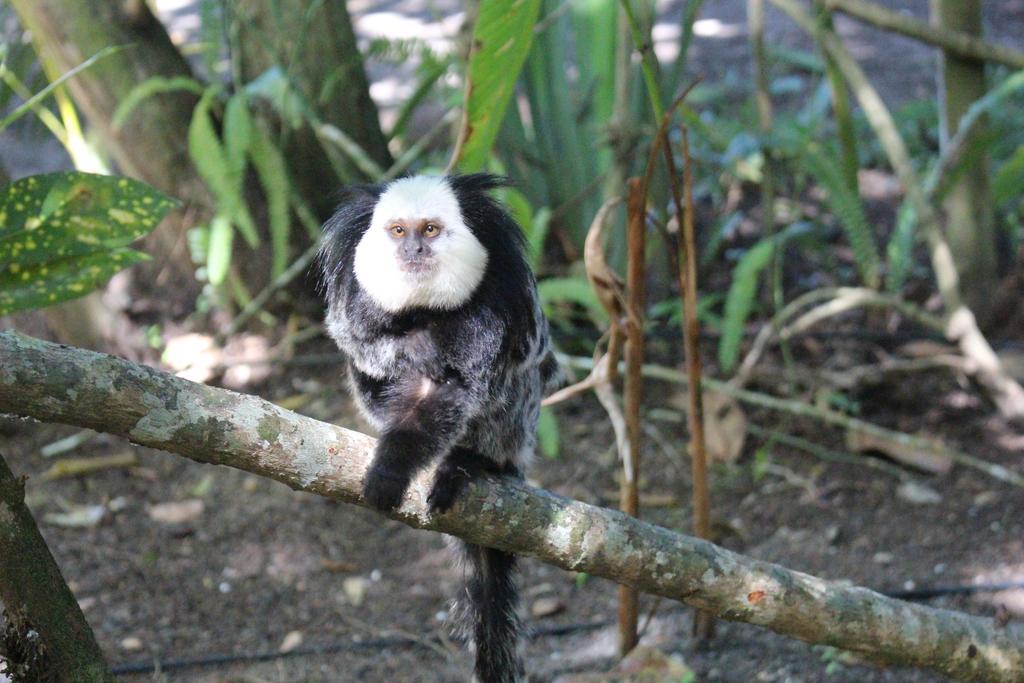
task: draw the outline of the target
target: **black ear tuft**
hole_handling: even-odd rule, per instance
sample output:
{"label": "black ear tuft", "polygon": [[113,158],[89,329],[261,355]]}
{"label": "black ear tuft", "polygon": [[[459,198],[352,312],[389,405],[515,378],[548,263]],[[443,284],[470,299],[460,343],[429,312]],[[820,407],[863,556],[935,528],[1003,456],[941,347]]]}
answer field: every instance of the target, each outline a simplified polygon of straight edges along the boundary
{"label": "black ear tuft", "polygon": [[343,186],[333,193],[333,199],[339,204],[339,210],[348,204],[360,202],[360,201],[371,200],[376,203],[385,188],[384,184],[371,184],[365,183],[361,184],[347,185]]}
{"label": "black ear tuft", "polygon": [[495,189],[512,185],[511,181],[508,177],[485,173],[472,173],[474,174],[456,175],[449,176],[449,182],[454,192],[458,195],[464,193],[483,193]]}
{"label": "black ear tuft", "polygon": [[381,185],[353,185],[342,188],[338,193],[341,202],[337,210],[326,222],[323,227],[318,258],[321,276],[319,282],[319,288],[327,297],[329,302],[334,301],[339,295],[344,273],[351,271],[354,254],[357,244],[369,226],[374,209],[383,190]]}
{"label": "black ear tuft", "polygon": [[535,286],[526,258],[526,242],[522,230],[506,209],[488,191],[511,185],[507,178],[489,174],[450,175],[448,181],[457,199],[464,222],[486,249],[489,257],[486,273],[478,289],[478,296],[488,301],[495,311],[505,320],[508,327],[525,337],[531,336],[534,325],[534,298],[529,294]]}

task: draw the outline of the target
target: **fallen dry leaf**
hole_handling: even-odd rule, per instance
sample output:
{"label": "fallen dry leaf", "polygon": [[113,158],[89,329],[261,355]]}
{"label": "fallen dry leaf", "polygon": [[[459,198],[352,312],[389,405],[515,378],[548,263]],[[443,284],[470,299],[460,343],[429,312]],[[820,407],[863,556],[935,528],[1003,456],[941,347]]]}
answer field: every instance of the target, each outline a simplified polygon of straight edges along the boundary
{"label": "fallen dry leaf", "polygon": [[343,573],[357,571],[358,567],[355,563],[346,561],[323,558],[320,563],[322,569],[330,573]]}
{"label": "fallen dry leaf", "polygon": [[734,463],[742,453],[747,432],[747,419],[745,413],[736,400],[717,392],[705,391],[703,397],[705,438],[707,455],[713,461]]}
{"label": "fallen dry leaf", "polygon": [[945,355],[957,354],[957,349],[953,346],[945,343],[928,340],[916,340],[903,344],[896,349],[897,354],[913,358],[924,358]]}
{"label": "fallen dry leaf", "polygon": [[900,485],[897,490],[897,496],[906,501],[915,504],[935,504],[941,502],[942,496],[935,490],[923,484],[911,481],[907,481]]}
{"label": "fallen dry leaf", "polygon": [[123,650],[131,652],[141,650],[143,646],[142,640],[138,637],[130,636],[120,640],[120,646]]}
{"label": "fallen dry leaf", "polygon": [[846,432],[845,441],[847,449],[856,452],[876,451],[900,463],[911,466],[930,473],[943,474],[949,471],[953,465],[952,459],[942,453],[945,447],[940,440],[927,438],[923,439],[929,444],[933,446],[933,450],[925,450],[915,443],[906,443],[896,438],[867,432],[861,429],[849,428]]}
{"label": "fallen dry leaf", "polygon": [[164,524],[181,524],[192,521],[199,517],[204,512],[204,504],[202,500],[196,499],[190,499],[182,501],[157,504],[149,507],[147,512],[150,518],[157,522]]}
{"label": "fallen dry leaf", "polygon": [[302,631],[294,630],[285,635],[279,648],[279,652],[284,653],[290,652],[302,644],[304,638]]}
{"label": "fallen dry leaf", "polygon": [[365,577],[349,577],[344,580],[342,586],[349,603],[358,608],[364,601],[369,582]]}
{"label": "fallen dry leaf", "polygon": [[76,458],[65,458],[57,461],[40,477],[45,481],[49,481],[67,477],[82,476],[98,471],[109,469],[132,467],[138,464],[138,459],[135,453],[131,451],[104,456]]}
{"label": "fallen dry leaf", "polygon": [[693,671],[677,656],[667,655],[656,648],[645,646],[637,646],[618,664],[615,671],[628,676],[618,677],[612,680],[625,681],[677,681],[684,680],[693,675]]}
{"label": "fallen dry leaf", "polygon": [[75,506],[62,513],[46,513],[43,517],[44,522],[51,525],[68,528],[85,528],[94,527],[102,521],[107,511],[104,505]]}
{"label": "fallen dry leaf", "polygon": [[531,605],[530,610],[532,618],[543,618],[552,616],[560,613],[565,610],[565,605],[558,597],[549,596],[536,599]]}

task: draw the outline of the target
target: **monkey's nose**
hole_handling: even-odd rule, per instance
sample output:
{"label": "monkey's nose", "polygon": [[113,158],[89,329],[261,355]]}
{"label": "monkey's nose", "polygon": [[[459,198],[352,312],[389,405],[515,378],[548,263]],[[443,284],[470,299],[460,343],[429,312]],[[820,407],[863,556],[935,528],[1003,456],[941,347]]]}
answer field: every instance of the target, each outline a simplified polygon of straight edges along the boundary
{"label": "monkey's nose", "polygon": [[428,250],[423,240],[414,238],[409,240],[408,240],[404,246],[403,252],[407,258],[423,256]]}

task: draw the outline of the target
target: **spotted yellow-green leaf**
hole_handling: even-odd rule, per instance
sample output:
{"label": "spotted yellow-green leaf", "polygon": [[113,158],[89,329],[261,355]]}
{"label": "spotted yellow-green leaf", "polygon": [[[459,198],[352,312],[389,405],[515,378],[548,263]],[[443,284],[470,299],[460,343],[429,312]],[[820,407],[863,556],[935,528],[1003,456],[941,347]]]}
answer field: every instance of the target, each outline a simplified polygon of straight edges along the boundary
{"label": "spotted yellow-green leaf", "polygon": [[120,248],[95,253],[66,257],[49,262],[22,266],[18,263],[9,263],[0,268],[0,316],[23,310],[40,308],[85,295],[104,283],[117,272],[131,265],[148,259],[147,255],[131,249]]}
{"label": "spotted yellow-green leaf", "polygon": [[484,0],[480,3],[473,35],[473,47],[468,67],[464,120],[462,138],[456,152],[455,165],[463,172],[479,171],[484,168],[504,117],[505,111],[530,47],[541,4],[540,0]]}
{"label": "spotted yellow-green leaf", "polygon": [[176,202],[138,180],[74,172],[62,172],[26,177],[0,189],[0,273],[13,266],[25,268],[75,256],[104,252],[127,245],[154,229]]}
{"label": "spotted yellow-green leaf", "polygon": [[147,258],[144,254],[123,247],[152,230],[176,203],[143,183],[125,178],[71,172],[46,174],[22,179],[0,189],[0,314],[44,306],[84,295],[104,282],[121,269]]}

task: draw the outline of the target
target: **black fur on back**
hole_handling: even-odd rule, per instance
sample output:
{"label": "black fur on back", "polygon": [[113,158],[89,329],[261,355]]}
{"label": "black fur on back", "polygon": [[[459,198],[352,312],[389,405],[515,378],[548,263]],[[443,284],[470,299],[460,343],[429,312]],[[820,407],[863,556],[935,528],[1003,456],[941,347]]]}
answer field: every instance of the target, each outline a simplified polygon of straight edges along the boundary
{"label": "black fur on back", "polygon": [[329,302],[339,301],[342,288],[346,286],[353,272],[353,264],[356,247],[369,226],[376,204],[386,186],[380,185],[359,185],[347,187],[341,194],[341,202],[337,210],[324,225],[318,259],[320,268],[319,289]]}

